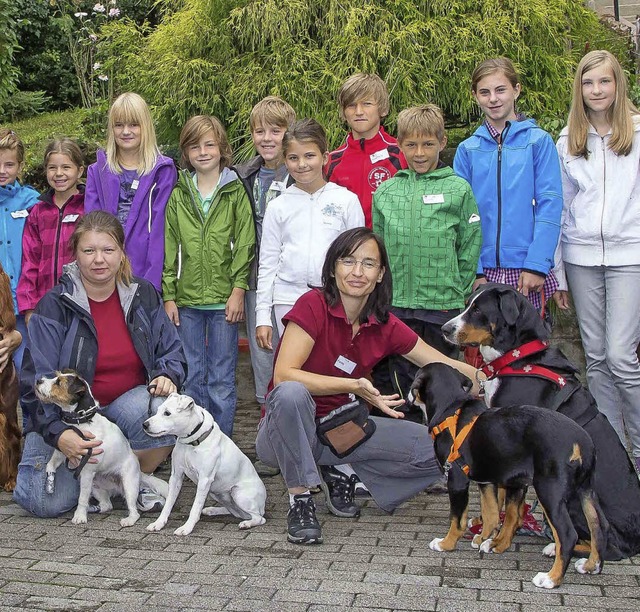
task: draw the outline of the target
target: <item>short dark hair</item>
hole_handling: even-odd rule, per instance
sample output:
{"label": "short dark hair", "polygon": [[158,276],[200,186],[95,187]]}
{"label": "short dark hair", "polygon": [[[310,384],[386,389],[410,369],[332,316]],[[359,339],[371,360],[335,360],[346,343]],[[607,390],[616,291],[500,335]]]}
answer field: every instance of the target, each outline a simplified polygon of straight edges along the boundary
{"label": "short dark hair", "polygon": [[316,145],[323,156],[328,151],[328,144],[326,134],[324,128],[314,119],[305,118],[295,121],[289,128],[285,134],[282,141],[283,151],[286,155],[287,150],[293,141],[304,142],[310,142]]}
{"label": "short dark hair", "polygon": [[351,255],[364,243],[372,239],[376,242],[380,255],[380,263],[384,271],[383,278],[374,288],[360,314],[359,321],[362,325],[372,315],[381,323],[387,323],[392,297],[392,280],[388,256],[383,240],[380,236],[367,227],[358,227],[344,232],[335,239],[328,249],[322,271],[322,290],[329,306],[335,306],[340,300],[340,295],[335,278],[335,271],[339,259]]}

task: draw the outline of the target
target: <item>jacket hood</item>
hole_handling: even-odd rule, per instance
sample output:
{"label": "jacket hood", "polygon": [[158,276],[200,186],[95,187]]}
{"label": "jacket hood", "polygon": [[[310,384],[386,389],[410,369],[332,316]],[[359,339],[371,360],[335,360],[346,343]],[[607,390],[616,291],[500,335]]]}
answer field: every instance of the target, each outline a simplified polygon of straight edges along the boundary
{"label": "jacket hood", "polygon": [[[508,129],[508,136],[511,137],[516,134],[534,129],[541,129],[535,120],[530,118],[518,121],[510,121],[506,123],[505,129]],[[484,122],[475,130],[474,135],[494,142],[494,139],[489,132]]]}
{"label": "jacket hood", "polygon": [[[191,194],[194,187],[193,178],[193,173],[186,169],[181,169],[178,175],[177,187],[186,194]],[[230,168],[226,167],[222,169],[218,186],[220,189],[235,181],[240,180],[238,174]]]}
{"label": "jacket hood", "polygon": [[[156,163],[154,167],[154,171],[158,168],[164,166],[171,165],[175,165],[173,159],[162,154],[158,152],[158,155],[156,159]],[[107,161],[106,151],[103,149],[98,149],[96,156],[96,163],[98,164],[97,168],[108,168]]]}
{"label": "jacket hood", "polygon": [[[54,199],[55,190],[52,187],[42,194],[40,198],[40,202],[44,202],[53,206],[56,206]],[[66,205],[76,200],[81,197],[84,198],[85,188],[85,184],[78,184],[78,193],[68,198],[64,205]]]}
{"label": "jacket hood", "polygon": [[381,149],[381,145],[397,147],[399,146],[395,140],[392,140],[383,127],[381,126],[378,132],[371,139],[355,139],[350,131],[345,142],[347,147],[368,153],[374,153]]}
{"label": "jacket hood", "polygon": [[418,175],[415,171],[407,168],[398,171],[395,176],[398,177],[404,177],[408,178],[414,175],[417,180],[439,179],[450,176],[455,174],[451,167],[443,165],[440,165],[432,171]]}

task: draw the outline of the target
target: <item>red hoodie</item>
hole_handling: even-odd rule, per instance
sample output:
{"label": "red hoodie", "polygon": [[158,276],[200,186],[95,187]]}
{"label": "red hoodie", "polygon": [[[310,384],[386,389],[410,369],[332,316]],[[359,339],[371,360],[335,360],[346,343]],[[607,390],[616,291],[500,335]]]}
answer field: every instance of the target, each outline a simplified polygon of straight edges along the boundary
{"label": "red hoodie", "polygon": [[365,215],[365,223],[367,227],[372,228],[372,195],[381,183],[395,175],[398,170],[407,168],[407,164],[395,138],[387,134],[382,126],[379,131],[373,138],[356,140],[350,133],[342,146],[330,153],[328,162],[324,169],[327,179],[350,190],[358,196]]}

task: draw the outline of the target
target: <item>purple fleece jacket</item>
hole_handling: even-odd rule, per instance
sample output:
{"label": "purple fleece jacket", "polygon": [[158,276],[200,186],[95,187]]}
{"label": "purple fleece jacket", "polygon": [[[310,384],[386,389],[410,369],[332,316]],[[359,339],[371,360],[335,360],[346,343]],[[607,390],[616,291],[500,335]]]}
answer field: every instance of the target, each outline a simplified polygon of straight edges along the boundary
{"label": "purple fleece jacket", "polygon": [[[149,281],[160,291],[162,271],[164,259],[164,234],[166,205],[177,178],[176,167],[170,158],[160,155],[152,171],[140,177],[139,182],[124,229],[125,235],[125,248],[132,264],[133,274]],[[117,215],[120,187],[120,177],[108,168],[105,151],[99,150],[97,154],[97,161],[88,168],[85,196],[85,214],[98,209]]]}

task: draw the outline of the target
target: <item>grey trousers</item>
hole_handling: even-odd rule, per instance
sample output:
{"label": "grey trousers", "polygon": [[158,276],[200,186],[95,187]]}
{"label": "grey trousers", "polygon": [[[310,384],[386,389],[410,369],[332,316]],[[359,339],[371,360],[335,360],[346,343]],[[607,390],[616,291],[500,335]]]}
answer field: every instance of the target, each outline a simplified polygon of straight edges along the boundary
{"label": "grey trousers", "polygon": [[259,426],[256,442],[256,454],[266,464],[280,468],[285,482],[288,488],[320,485],[320,476],[317,465],[337,465],[349,463],[358,476],[367,487],[378,506],[386,511],[390,511],[441,478],[442,474],[434,454],[433,443],[426,427],[415,423],[389,418],[373,418],[377,429],[371,438],[351,453],[341,459],[335,456],[328,447],[321,444],[316,435],[315,406],[313,398],[301,383],[293,382],[280,383],[267,397],[266,414]]}

